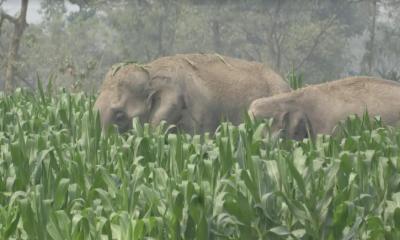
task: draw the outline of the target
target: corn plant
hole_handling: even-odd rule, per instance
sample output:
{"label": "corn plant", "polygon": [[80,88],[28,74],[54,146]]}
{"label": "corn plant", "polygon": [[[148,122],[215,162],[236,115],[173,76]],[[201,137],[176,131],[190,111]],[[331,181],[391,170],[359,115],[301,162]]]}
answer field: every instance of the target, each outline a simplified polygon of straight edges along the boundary
{"label": "corn plant", "polygon": [[293,90],[295,90],[303,87],[304,83],[303,82],[303,75],[301,74],[297,74],[293,68],[292,68],[288,74],[287,74],[286,78],[289,85]]}
{"label": "corn plant", "polygon": [[36,94],[19,88],[14,94],[0,97],[0,225],[0,239],[292,239],[400,239],[400,129],[385,127],[378,118],[351,117],[339,126],[334,136],[320,135],[313,141],[273,140],[265,135],[270,124],[262,121],[254,122],[249,119],[237,126],[223,122],[215,133],[196,135],[169,133],[166,123],[154,128],[133,119],[133,130],[121,135],[111,128],[105,134],[101,130],[98,114],[91,110],[96,97],[82,93],[69,93],[62,89],[52,93],[41,86]]}

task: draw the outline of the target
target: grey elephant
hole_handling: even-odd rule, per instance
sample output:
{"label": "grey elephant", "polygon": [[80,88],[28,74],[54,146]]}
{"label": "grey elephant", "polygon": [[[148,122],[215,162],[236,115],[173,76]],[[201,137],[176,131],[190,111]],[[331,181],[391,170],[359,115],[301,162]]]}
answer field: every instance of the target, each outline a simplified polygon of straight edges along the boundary
{"label": "grey elephant", "polygon": [[290,91],[288,84],[275,72],[261,63],[253,62],[212,54],[179,54],[174,56],[163,57],[144,65],[130,64],[122,65],[113,68],[107,73],[94,107],[99,111],[103,127],[113,124],[117,125],[119,131],[123,132],[131,128],[132,118],[137,117],[142,122],[147,122],[154,126],[159,124],[163,120],[183,131],[191,133],[213,132],[222,120],[228,120],[235,124],[241,122],[251,102],[256,99]]}
{"label": "grey elephant", "polygon": [[290,93],[286,93],[271,97],[258,99],[252,102],[248,112],[250,116],[260,119],[267,118],[273,118],[272,132],[281,131],[283,137],[299,140],[309,137],[313,138],[318,134],[332,134],[335,127],[341,120],[345,120],[349,115],[354,114],[361,116],[366,112],[371,116],[379,115],[384,123],[391,125],[396,125],[400,119],[400,84],[396,82],[370,77],[352,77],[325,83],[308,86]]}

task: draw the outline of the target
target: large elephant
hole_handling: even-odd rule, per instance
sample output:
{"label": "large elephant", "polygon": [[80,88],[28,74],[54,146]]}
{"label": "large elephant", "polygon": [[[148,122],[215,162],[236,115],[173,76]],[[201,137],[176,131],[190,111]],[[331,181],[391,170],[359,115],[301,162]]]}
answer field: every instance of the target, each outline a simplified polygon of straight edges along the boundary
{"label": "large elephant", "polygon": [[95,109],[99,110],[103,127],[113,124],[117,125],[119,131],[123,132],[131,128],[132,118],[137,117],[142,122],[148,122],[152,125],[157,125],[163,120],[183,131],[193,133],[202,133],[208,131],[214,131],[222,120],[228,120],[235,124],[241,122],[251,102],[255,99],[290,91],[288,84],[275,72],[262,64],[213,54],[178,54],[178,55],[160,58],[145,65],[130,64],[115,66],[108,72],[95,105]]}
{"label": "large elephant", "polygon": [[335,127],[341,120],[345,120],[348,115],[355,114],[362,116],[366,111],[371,116],[380,115],[383,122],[389,125],[396,125],[400,119],[400,84],[396,82],[392,81],[368,77],[352,77],[334,81],[310,86],[288,93],[281,94],[273,97],[257,99],[251,103],[248,113],[258,119],[267,118],[273,118],[272,132],[280,131],[283,137],[299,140],[309,137],[314,138],[318,133],[327,134],[332,134]]}

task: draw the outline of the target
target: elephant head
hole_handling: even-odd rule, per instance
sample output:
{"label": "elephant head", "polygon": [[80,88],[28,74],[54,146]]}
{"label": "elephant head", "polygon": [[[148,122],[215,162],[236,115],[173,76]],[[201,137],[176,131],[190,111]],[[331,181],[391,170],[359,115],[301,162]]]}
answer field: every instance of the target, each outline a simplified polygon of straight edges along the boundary
{"label": "elephant head", "polygon": [[305,138],[313,137],[313,131],[311,122],[306,113],[302,108],[297,106],[291,102],[284,102],[274,101],[274,99],[262,98],[263,99],[258,99],[252,102],[251,106],[249,107],[248,114],[252,117],[259,119],[266,119],[271,118],[273,119],[272,128],[272,133],[277,134],[281,137],[288,138],[296,140],[301,140]]}
{"label": "elephant head", "polygon": [[184,106],[183,99],[178,88],[173,84],[177,83],[167,74],[151,74],[149,70],[144,67],[133,64],[129,64],[109,71],[103,84],[99,95],[95,103],[94,108],[100,112],[100,116],[103,129],[108,126],[114,124],[118,127],[118,132],[124,132],[128,130],[132,127],[132,119],[136,117],[142,122],[148,122],[152,125],[157,125],[163,120],[173,124],[180,118],[180,111]]}

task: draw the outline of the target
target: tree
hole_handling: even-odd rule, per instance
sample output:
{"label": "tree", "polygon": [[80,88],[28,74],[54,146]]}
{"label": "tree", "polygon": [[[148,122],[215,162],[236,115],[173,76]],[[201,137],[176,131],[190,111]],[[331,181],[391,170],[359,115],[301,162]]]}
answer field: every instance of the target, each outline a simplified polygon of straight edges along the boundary
{"label": "tree", "polygon": [[379,0],[371,0],[367,1],[370,19],[369,30],[368,28],[369,33],[369,37],[365,44],[365,53],[361,63],[362,65],[362,72],[364,72],[370,75],[372,74],[374,66],[375,58],[375,52],[376,26],[377,20],[379,13],[379,5],[378,7]]}
{"label": "tree", "polygon": [[381,5],[384,10],[382,15],[385,20],[377,22],[376,53],[374,71],[378,73],[381,77],[393,80],[400,81],[400,66],[399,62],[400,56],[400,1],[391,1],[387,0]]}
{"label": "tree", "polygon": [[[366,26],[359,23],[359,17],[363,17],[352,1],[294,1],[282,0],[264,1],[260,0],[256,3],[240,5],[242,21],[240,21],[241,29],[245,34],[246,40],[243,44],[249,46],[246,54],[259,61],[267,62],[279,72],[284,74],[293,68],[298,72],[305,72],[308,82],[319,82],[330,79],[344,71],[347,59],[343,59],[346,51],[347,39],[358,34]],[[356,27],[349,27],[356,23]]]}
{"label": "tree", "polygon": [[[369,18],[368,36],[365,42],[365,51],[361,63],[361,74],[376,75],[378,74],[386,78],[397,78],[396,72],[400,55],[399,46],[400,34],[399,36],[400,28],[398,21],[400,16],[399,12],[400,8],[400,1],[396,0],[368,0],[364,2],[368,5],[370,20]],[[395,66],[391,66],[394,62]]]}
{"label": "tree", "polygon": [[6,71],[4,86],[5,93],[11,93],[14,88],[14,82],[16,63],[18,55],[18,51],[20,46],[21,38],[26,27],[27,26],[26,17],[28,5],[28,0],[21,0],[21,5],[20,12],[18,17],[14,17],[9,15],[3,11],[1,11],[0,16],[0,27],[4,20],[6,20],[13,24],[14,28],[12,35],[8,53]]}

